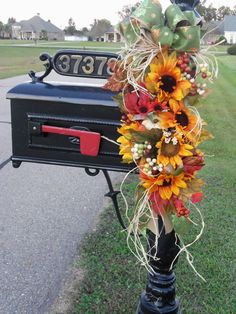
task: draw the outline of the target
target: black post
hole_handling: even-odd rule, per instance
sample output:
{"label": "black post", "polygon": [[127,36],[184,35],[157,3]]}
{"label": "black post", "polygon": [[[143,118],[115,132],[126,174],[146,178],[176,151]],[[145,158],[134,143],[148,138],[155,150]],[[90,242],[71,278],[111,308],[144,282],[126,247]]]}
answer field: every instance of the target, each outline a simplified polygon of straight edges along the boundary
{"label": "black post", "polygon": [[[170,270],[171,265],[179,252],[179,241],[174,230],[170,233],[166,234],[161,217],[159,217],[159,230],[161,230],[157,246],[155,245],[156,235],[150,231],[148,237],[148,252],[152,257],[149,258],[149,262],[154,272],[148,274],[148,281],[145,292],[141,295],[140,302],[136,314],[181,314],[179,302],[175,297],[175,284],[176,278],[173,270]],[[176,260],[174,264],[178,261]]]}

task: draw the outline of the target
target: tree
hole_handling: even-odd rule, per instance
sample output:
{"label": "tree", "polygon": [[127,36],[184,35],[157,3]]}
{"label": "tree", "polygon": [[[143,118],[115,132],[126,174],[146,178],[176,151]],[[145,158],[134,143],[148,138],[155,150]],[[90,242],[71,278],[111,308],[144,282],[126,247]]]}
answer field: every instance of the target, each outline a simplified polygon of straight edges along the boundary
{"label": "tree", "polygon": [[12,26],[16,21],[16,19],[12,17],[10,18],[8,18],[8,20],[7,24],[4,25],[3,29],[4,37],[9,38],[9,37],[12,38]]}
{"label": "tree", "polygon": [[206,0],[205,0],[197,6],[197,10],[202,17],[203,17],[206,22],[215,21],[216,19],[216,17],[217,9],[212,6],[212,4],[211,4],[207,7],[205,6],[206,2]]}
{"label": "tree", "polygon": [[218,8],[217,13],[217,20],[221,21],[222,20],[224,19],[225,15],[234,15],[236,14],[235,10],[231,9],[230,7],[222,6]]}
{"label": "tree", "polygon": [[87,36],[89,32],[88,28],[87,27],[83,27],[81,30],[84,36]]}
{"label": "tree", "polygon": [[110,21],[109,20],[103,19],[99,20],[95,19],[93,24],[91,24],[91,28],[89,34],[91,37],[95,38],[103,36],[112,26]]}
{"label": "tree", "polygon": [[119,11],[118,12],[119,18],[122,20],[130,16],[135,9],[141,4],[141,1],[136,2],[135,4],[131,5],[127,5],[123,6],[123,8]]}
{"label": "tree", "polygon": [[65,29],[65,33],[68,35],[75,35],[77,32],[75,23],[73,19],[72,18],[71,16],[68,22],[68,25]]}
{"label": "tree", "polygon": [[204,19],[207,22],[216,21],[220,21],[224,20],[225,15],[236,15],[236,5],[232,10],[230,7],[222,6],[219,8],[218,9],[214,8],[212,4],[211,4],[207,7],[206,5],[205,7],[206,1],[207,0],[205,0],[197,6],[197,10]]}
{"label": "tree", "polygon": [[12,17],[10,18],[8,18],[8,24],[13,25],[15,22],[16,24],[16,19]]}
{"label": "tree", "polygon": [[0,21],[0,38],[4,35],[2,34],[4,30],[4,26],[3,22]]}
{"label": "tree", "polygon": [[11,38],[12,36],[12,28],[10,24],[4,24],[3,35],[4,38]]}

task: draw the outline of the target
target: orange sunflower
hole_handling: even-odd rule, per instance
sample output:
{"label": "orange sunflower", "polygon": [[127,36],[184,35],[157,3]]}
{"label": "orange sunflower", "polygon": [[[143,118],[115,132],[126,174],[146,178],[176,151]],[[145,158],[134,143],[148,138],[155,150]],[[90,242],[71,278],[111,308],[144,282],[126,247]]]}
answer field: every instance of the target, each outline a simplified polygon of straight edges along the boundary
{"label": "orange sunflower", "polygon": [[160,54],[157,59],[155,59],[150,65],[150,71],[147,76],[146,81],[146,86],[148,90],[152,93],[157,92],[158,96],[158,101],[161,102],[167,99],[167,100],[172,98],[176,100],[180,100],[184,98],[188,93],[191,87],[191,83],[186,79],[183,78],[180,68],[176,66],[177,64],[176,52],[174,52],[169,55],[166,51],[163,55]]}
{"label": "orange sunflower", "polygon": [[159,114],[161,127],[165,129],[176,127],[177,133],[183,133],[183,134],[187,139],[193,143],[196,143],[198,139],[197,136],[198,134],[200,137],[201,125],[202,121],[198,119],[198,118],[195,113],[194,113],[182,104],[183,103],[179,104],[176,103],[178,102],[174,101],[170,103],[174,108],[178,108],[178,112],[163,112]]}
{"label": "orange sunflower", "polygon": [[150,194],[154,192],[159,192],[161,198],[165,200],[168,200],[174,195],[178,196],[180,193],[180,188],[184,189],[188,186],[184,180],[184,173],[182,173],[176,176],[175,176],[171,174],[161,174],[157,177],[150,177],[146,175],[142,174],[141,177],[143,187],[147,189],[148,190]]}
{"label": "orange sunflower", "polygon": [[158,154],[157,159],[158,163],[164,165],[162,166],[167,166],[169,163],[175,169],[177,168],[176,167],[182,164],[182,158],[180,157],[188,156],[192,156],[194,152],[190,151],[193,150],[193,146],[184,143],[182,137],[178,136],[171,137],[167,138],[163,136],[161,140],[155,145],[158,149]]}

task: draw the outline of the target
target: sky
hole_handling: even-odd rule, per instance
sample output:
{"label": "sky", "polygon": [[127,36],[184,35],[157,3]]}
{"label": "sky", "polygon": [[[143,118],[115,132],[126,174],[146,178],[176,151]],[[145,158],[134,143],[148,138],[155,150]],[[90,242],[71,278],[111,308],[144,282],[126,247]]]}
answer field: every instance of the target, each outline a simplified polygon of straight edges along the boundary
{"label": "sky", "polygon": [[[114,26],[118,21],[118,16],[117,12],[125,5],[133,4],[137,2],[137,0],[72,0],[63,1],[43,0],[38,1],[26,0],[6,0],[0,11],[0,21],[6,24],[9,17],[14,17],[18,22],[22,20],[27,20],[40,13],[40,16],[45,20],[51,20],[51,22],[63,30],[68,25],[68,21],[70,17],[74,20],[77,29],[84,27],[89,27],[93,22],[95,18],[100,19],[105,18],[111,21]],[[236,0],[207,0],[207,5],[213,3],[216,8],[223,5],[232,7],[236,4]],[[168,0],[160,0],[164,10],[171,2]]]}

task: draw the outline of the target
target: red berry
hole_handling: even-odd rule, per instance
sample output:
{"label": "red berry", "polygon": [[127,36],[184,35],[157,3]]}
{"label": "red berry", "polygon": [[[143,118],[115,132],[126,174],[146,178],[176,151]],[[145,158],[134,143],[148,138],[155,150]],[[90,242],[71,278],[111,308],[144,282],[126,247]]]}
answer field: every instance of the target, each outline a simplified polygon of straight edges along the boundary
{"label": "red berry", "polygon": [[177,63],[177,64],[181,66],[183,64],[183,60],[181,59],[179,59]]}
{"label": "red berry", "polygon": [[156,176],[157,175],[159,174],[159,171],[157,170],[152,170],[152,175]]}
{"label": "red berry", "polygon": [[189,67],[190,66],[186,67],[185,71],[189,73],[191,72],[191,68]]}
{"label": "red berry", "polygon": [[207,73],[202,73],[202,78],[205,79],[207,78]]}

